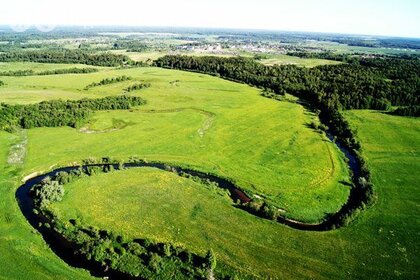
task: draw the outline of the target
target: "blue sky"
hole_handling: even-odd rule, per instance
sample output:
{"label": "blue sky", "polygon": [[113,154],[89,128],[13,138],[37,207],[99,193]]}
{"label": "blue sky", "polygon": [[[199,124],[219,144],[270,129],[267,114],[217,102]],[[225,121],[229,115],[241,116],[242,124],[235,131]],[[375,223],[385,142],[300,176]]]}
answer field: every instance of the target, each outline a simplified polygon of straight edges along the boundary
{"label": "blue sky", "polygon": [[96,0],[74,0],[70,1],[50,0],[6,0],[1,2],[0,11],[0,24],[13,24],[88,25],[175,26],[245,28],[298,31],[311,31],[362,34],[420,37],[420,0],[287,0],[185,0],[181,1],[171,0],[120,0],[116,1]]}

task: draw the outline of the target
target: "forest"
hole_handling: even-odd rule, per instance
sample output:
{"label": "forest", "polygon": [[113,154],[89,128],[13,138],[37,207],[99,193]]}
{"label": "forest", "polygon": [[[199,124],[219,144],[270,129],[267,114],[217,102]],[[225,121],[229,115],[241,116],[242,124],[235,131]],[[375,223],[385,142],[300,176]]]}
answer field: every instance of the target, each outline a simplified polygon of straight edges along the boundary
{"label": "forest", "polygon": [[0,106],[0,130],[12,131],[16,128],[20,127],[25,129],[37,127],[56,127],[65,126],[76,127],[84,123],[90,116],[93,111],[104,110],[111,110],[130,109],[131,107],[145,104],[145,100],[139,97],[127,96],[112,96],[99,99],[90,99],[72,100],[64,101],[60,100],[44,101],[38,104],[22,105],[13,105],[2,103]]}
{"label": "forest", "polygon": [[396,111],[391,112],[391,114],[403,116],[420,117],[420,106],[418,105],[412,105],[410,106],[404,107],[400,107],[395,110]]}
{"label": "forest", "polygon": [[47,71],[36,72],[31,69],[27,70],[23,70],[7,71],[0,72],[0,76],[32,76],[36,75],[40,76],[47,75],[51,75],[72,74],[86,74],[91,73],[98,72],[98,69],[94,68],[78,68],[74,67],[74,68],[63,69],[45,70]]}
{"label": "forest", "polygon": [[74,63],[98,66],[103,66],[114,67],[124,65],[141,65],[141,63],[132,61],[131,59],[124,55],[114,54],[108,52],[102,53],[93,53],[77,50],[43,50],[41,51],[17,51],[0,53],[0,62],[27,62],[50,63]]}
{"label": "forest", "polygon": [[306,99],[328,108],[349,109],[377,109],[386,110],[389,105],[403,105],[420,104],[420,79],[417,74],[420,70],[420,59],[414,58],[409,60],[393,58],[363,59],[357,59],[358,63],[321,66],[309,69],[290,65],[275,66],[271,67],[263,65],[249,58],[239,57],[231,58],[198,57],[178,56],[164,56],[155,62],[156,66],[204,72],[217,75],[263,88],[268,88],[279,94],[286,92]]}

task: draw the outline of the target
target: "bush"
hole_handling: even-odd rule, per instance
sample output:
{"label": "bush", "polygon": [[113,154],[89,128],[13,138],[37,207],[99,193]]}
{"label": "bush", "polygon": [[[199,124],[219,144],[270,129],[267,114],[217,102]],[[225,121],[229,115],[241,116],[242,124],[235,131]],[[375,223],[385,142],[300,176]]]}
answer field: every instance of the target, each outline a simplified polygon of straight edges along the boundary
{"label": "bush", "polygon": [[142,89],[144,88],[148,88],[152,85],[149,83],[138,83],[140,84],[135,84],[128,87],[123,90],[128,93],[129,92]]}
{"label": "bush", "polygon": [[88,85],[83,89],[87,90],[91,88],[101,86],[110,84],[119,83],[125,81],[132,80],[132,78],[124,75],[122,76],[111,78],[106,78],[98,82],[97,82],[92,83]]}
{"label": "bush", "polygon": [[62,185],[57,181],[51,180],[51,178],[47,177],[38,184],[33,187],[33,193],[35,197],[35,200],[38,201],[38,202],[40,206],[44,206],[52,202],[57,202],[61,201],[64,195],[64,189]]}

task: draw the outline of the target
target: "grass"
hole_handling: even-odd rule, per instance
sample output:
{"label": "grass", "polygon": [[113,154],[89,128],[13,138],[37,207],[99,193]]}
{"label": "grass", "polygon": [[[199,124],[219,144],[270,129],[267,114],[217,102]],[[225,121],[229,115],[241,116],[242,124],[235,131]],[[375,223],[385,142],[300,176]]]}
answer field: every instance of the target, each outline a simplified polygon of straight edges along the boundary
{"label": "grass", "polygon": [[[98,157],[107,156],[126,158],[133,155],[188,166],[234,179],[243,188],[268,197],[285,210],[289,217],[311,221],[315,221],[336,210],[346,199],[349,190],[345,183],[349,178],[341,153],[321,135],[306,126],[315,118],[299,104],[284,101],[280,102],[261,97],[258,89],[199,74],[153,68],[141,68],[121,70],[103,68],[100,72],[80,75],[60,75],[36,77],[3,77],[8,86],[0,89],[0,102],[31,103],[54,98],[89,98],[120,94],[126,83],[113,84],[84,91],[86,85],[106,78],[126,75],[151,84],[150,88],[130,93],[144,97],[149,104],[130,111],[98,112],[87,126],[95,133],[87,133],[73,128],[41,128],[28,130],[27,156],[23,165],[7,165],[10,147],[21,141],[19,137],[4,132],[0,132],[0,262],[0,279],[88,279],[88,273],[69,267],[54,255],[29,225],[21,214],[14,196],[22,177],[34,172],[49,170],[54,165],[66,165],[90,156]],[[101,223],[117,231],[123,230],[128,235],[176,240],[200,252],[205,247],[206,235],[191,237],[186,229],[198,232],[203,225],[210,245],[215,247],[217,255],[248,274],[284,279],[374,279],[393,278],[418,279],[417,236],[419,225],[417,221],[419,198],[415,188],[418,181],[420,132],[418,119],[404,118],[366,111],[352,111],[345,114],[357,130],[372,170],[379,202],[348,227],[339,230],[319,233],[298,231],[269,221],[260,219],[232,207],[227,199],[192,182],[153,170],[110,174],[92,179],[105,186],[100,201],[91,197],[94,206],[110,200],[121,201],[126,199],[131,186],[145,197],[130,196],[131,203],[139,199],[146,208],[134,207],[133,214],[115,203],[116,216],[89,215],[93,211],[86,211],[91,205],[81,205],[77,214],[93,225]],[[161,220],[163,211],[154,211],[149,214],[158,221],[155,227],[143,228],[145,220],[131,222],[135,210],[141,216],[145,209],[164,209],[165,205],[154,202],[158,195],[155,189],[172,194],[169,202],[168,220]],[[95,191],[95,186],[77,193],[79,186],[74,185],[74,193],[69,192],[65,203],[70,203],[73,197],[82,196],[85,191]],[[192,219],[185,218],[188,213],[198,219],[207,218],[207,222],[191,228]],[[186,228],[179,236],[173,231],[174,227]],[[30,86],[35,86],[33,94],[27,95],[24,91]],[[188,192],[174,192],[181,184]],[[176,205],[185,205],[185,209],[177,209]],[[201,207],[195,205],[207,198]],[[106,214],[108,210],[103,207],[100,213]],[[115,194],[109,198],[110,191],[115,189]],[[174,224],[176,213],[181,215]]]}
{"label": "grass", "polygon": [[282,55],[278,54],[280,55],[271,55],[266,59],[261,60],[262,63],[266,65],[272,66],[273,65],[286,65],[291,64],[299,66],[306,67],[310,68],[322,65],[329,65],[340,64],[341,62],[334,61],[330,60],[320,59],[310,59],[302,58],[286,55]]}
{"label": "grass", "polygon": [[65,219],[77,217],[87,224],[108,228],[131,237],[146,237],[161,241],[175,242],[202,253],[211,246],[219,259],[229,263],[241,272],[265,278],[292,279],[418,279],[417,234],[419,229],[417,205],[420,199],[417,192],[420,146],[419,119],[390,116],[371,111],[350,111],[345,113],[354,128],[358,130],[372,173],[379,200],[373,208],[369,209],[350,226],[334,231],[320,233],[297,231],[278,224],[254,217],[232,206],[228,198],[203,186],[170,173],[148,168],[134,169],[86,178],[66,186],[66,195],[64,201],[54,205],[56,211]]}
{"label": "grass", "polygon": [[415,118],[392,116],[373,111],[349,111],[345,115],[352,125],[357,130],[371,169],[376,191],[379,199],[374,208],[366,213],[366,218],[360,226],[359,237],[366,240],[370,238],[376,240],[370,242],[365,251],[372,257],[363,262],[366,268],[371,268],[375,266],[383,267],[382,275],[391,278],[415,279],[419,277],[419,261],[418,254],[419,250],[418,233],[420,229],[418,205],[420,204],[420,196],[418,190],[420,163],[420,119]]}
{"label": "grass", "polygon": [[125,55],[129,57],[133,60],[135,61],[139,61],[146,62],[151,60],[155,60],[166,55],[168,53],[164,52],[156,51],[136,52],[128,52],[125,50],[113,50],[112,53],[121,54]]}
{"label": "grass", "polygon": [[94,68],[101,69],[101,67],[84,65],[85,64],[54,64],[42,63],[22,62],[0,62],[0,72],[16,71],[23,70],[31,70],[37,73],[52,70],[64,69],[79,68],[81,69],[86,68]]}
{"label": "grass", "polygon": [[19,137],[0,131],[0,234],[0,279],[92,279],[86,271],[78,270],[70,267],[52,253],[39,235],[29,224],[21,213],[15,199],[15,191],[20,179],[21,166],[7,165],[7,158],[9,155],[9,148],[17,141],[19,141]]}
{"label": "grass", "polygon": [[[340,152],[325,137],[306,127],[315,117],[300,105],[294,103],[273,101],[259,96],[259,90],[242,85],[203,75],[152,68],[126,70],[105,70],[98,73],[68,76],[63,83],[53,77],[41,79],[32,77],[31,83],[48,87],[54,85],[59,90],[70,92],[77,91],[93,81],[124,74],[151,83],[151,87],[131,94],[140,94],[148,101],[148,105],[129,111],[102,112],[96,113],[87,129],[105,133],[82,133],[78,130],[69,128],[41,128],[28,131],[29,142],[26,169],[29,173],[43,169],[57,163],[63,164],[91,156],[98,157],[108,155],[126,158],[132,155],[186,165],[234,179],[242,187],[269,198],[286,211],[287,215],[293,218],[308,221],[318,221],[328,213],[335,212],[346,200],[349,189],[339,181],[348,181],[348,174]],[[121,94],[125,83],[120,83],[78,92],[85,97]]]}

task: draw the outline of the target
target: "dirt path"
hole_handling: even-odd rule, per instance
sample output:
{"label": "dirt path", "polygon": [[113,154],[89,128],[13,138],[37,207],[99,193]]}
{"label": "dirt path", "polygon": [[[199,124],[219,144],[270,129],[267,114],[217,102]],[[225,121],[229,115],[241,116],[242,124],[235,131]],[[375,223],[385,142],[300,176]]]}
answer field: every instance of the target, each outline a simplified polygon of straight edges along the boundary
{"label": "dirt path", "polygon": [[17,137],[16,143],[10,147],[7,163],[10,165],[22,165],[24,162],[26,156],[28,139],[27,132],[27,131],[23,129],[18,129],[14,135]]}

